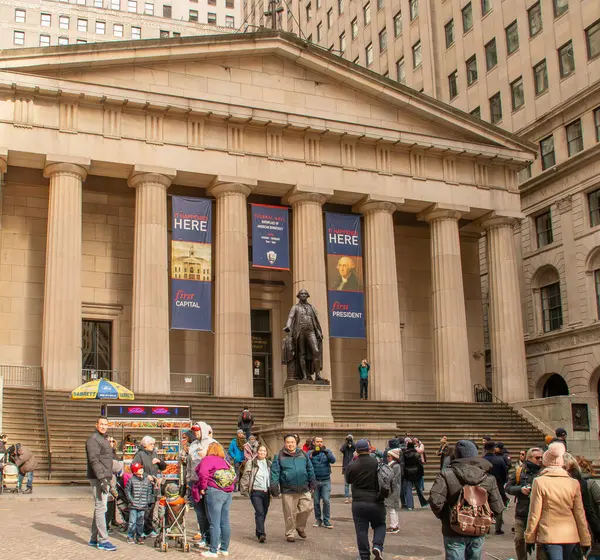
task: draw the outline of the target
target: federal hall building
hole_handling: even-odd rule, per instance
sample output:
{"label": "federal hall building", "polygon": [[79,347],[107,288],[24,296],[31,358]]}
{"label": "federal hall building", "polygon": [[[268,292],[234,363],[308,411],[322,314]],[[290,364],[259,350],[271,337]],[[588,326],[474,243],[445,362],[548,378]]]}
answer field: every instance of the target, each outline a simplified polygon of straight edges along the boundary
{"label": "federal hall building", "polygon": [[[165,394],[181,386],[229,397],[282,396],[286,374],[280,359],[284,325],[299,288],[307,288],[323,329],[323,376],[331,381],[333,399],[357,399],[359,392],[357,367],[363,357],[371,361],[370,398],[377,400],[472,401],[474,384],[485,384],[484,327],[479,259],[486,261],[493,394],[508,403],[529,398],[519,282],[519,264],[515,228],[523,217],[516,175],[536,157],[534,144],[286,33],[269,32],[2,50],[0,69],[0,363],[42,366],[47,389],[71,390],[82,382],[82,370],[103,370],[141,394]],[[212,332],[170,330],[169,258],[171,196],[211,198],[213,206],[212,259]],[[366,339],[329,338],[325,249],[324,212],[362,215]],[[285,206],[290,208],[290,271],[272,271],[251,268],[250,203]],[[478,249],[482,234],[486,240],[483,256]]]}

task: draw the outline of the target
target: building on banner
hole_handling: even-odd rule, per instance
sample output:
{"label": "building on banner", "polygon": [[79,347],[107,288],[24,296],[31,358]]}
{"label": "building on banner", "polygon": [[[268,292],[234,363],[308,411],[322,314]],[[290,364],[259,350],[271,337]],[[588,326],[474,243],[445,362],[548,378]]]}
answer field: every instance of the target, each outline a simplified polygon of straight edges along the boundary
{"label": "building on banner", "polygon": [[365,305],[361,229],[361,215],[332,213],[326,212],[326,232],[328,293],[328,303],[330,327],[330,337],[335,338],[365,338]]}
{"label": "building on banner", "polygon": [[171,281],[171,329],[210,331],[212,322],[211,288],[212,270],[212,246],[211,242],[212,232],[212,208],[210,199],[179,197],[172,197]]}
{"label": "building on banner", "polygon": [[287,207],[258,204],[251,204],[252,226],[252,267],[277,270],[289,270],[289,212]]}

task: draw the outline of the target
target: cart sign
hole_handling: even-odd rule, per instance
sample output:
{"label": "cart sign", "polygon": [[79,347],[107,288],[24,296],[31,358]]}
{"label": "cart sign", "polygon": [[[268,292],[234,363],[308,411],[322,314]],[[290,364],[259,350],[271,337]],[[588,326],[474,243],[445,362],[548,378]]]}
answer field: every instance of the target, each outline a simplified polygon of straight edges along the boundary
{"label": "cart sign", "polygon": [[158,420],[165,419],[191,419],[191,406],[167,405],[140,405],[130,406],[106,404],[102,406],[102,414],[110,419],[122,419],[135,418],[154,419]]}

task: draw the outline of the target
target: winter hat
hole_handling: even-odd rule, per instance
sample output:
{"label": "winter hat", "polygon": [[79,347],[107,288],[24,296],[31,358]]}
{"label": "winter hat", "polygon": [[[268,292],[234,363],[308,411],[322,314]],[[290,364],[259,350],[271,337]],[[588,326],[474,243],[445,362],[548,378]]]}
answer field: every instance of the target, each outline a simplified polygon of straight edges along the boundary
{"label": "winter hat", "polygon": [[502,449],[503,451],[504,447],[504,443],[500,441],[496,442],[496,448]]}
{"label": "winter hat", "polygon": [[456,445],[454,455],[456,459],[476,457],[478,454],[476,445],[470,441],[466,440],[459,440]]}
{"label": "winter hat", "polygon": [[546,435],[545,438],[545,445],[548,446],[552,441],[554,439],[552,435]]}
{"label": "winter hat", "polygon": [[565,449],[564,445],[558,443],[554,443],[549,446],[547,451],[543,455],[542,462],[544,466],[549,467],[564,467],[564,459]]}
{"label": "winter hat", "polygon": [[356,449],[357,453],[368,453],[370,450],[370,444],[368,440],[366,439],[359,439],[356,443]]}
{"label": "winter hat", "polygon": [[132,463],[130,469],[133,475],[134,474],[138,474],[141,470],[141,474],[143,474],[143,465],[139,463],[135,462],[137,463]]}
{"label": "winter hat", "polygon": [[494,451],[497,446],[495,442],[491,441],[486,441],[486,443],[484,445],[484,449],[487,451]]}
{"label": "winter hat", "polygon": [[400,450],[398,449],[390,449],[388,452],[388,456],[389,456],[395,460],[399,460],[400,456]]}
{"label": "winter hat", "polygon": [[567,431],[563,428],[557,428],[555,432],[556,436],[556,437],[560,437],[567,436]]}
{"label": "winter hat", "polygon": [[189,445],[190,444],[196,440],[196,435],[193,429],[191,430],[185,431],[184,434],[187,437]]}

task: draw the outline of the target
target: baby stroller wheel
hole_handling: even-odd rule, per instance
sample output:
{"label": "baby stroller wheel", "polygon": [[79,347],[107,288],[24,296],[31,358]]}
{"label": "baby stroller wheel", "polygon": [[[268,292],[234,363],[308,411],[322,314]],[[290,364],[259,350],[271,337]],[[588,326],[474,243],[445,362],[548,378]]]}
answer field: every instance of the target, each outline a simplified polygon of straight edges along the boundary
{"label": "baby stroller wheel", "polygon": [[154,545],[153,543],[154,548],[159,548],[161,545],[161,541],[160,537],[157,537],[154,541]]}
{"label": "baby stroller wheel", "polygon": [[185,543],[184,546],[184,551],[185,553],[189,553],[190,551],[190,545],[189,543]]}
{"label": "baby stroller wheel", "polygon": [[162,551],[166,553],[168,552],[168,545],[165,541],[162,545]]}

